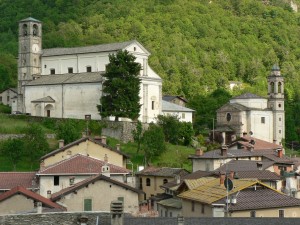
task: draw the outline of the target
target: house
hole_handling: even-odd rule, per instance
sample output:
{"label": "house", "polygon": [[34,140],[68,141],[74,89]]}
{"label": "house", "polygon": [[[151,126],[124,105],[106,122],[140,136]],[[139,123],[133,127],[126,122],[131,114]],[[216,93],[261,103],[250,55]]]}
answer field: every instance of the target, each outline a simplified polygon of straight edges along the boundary
{"label": "house", "polygon": [[184,97],[180,96],[165,95],[162,97],[162,101],[163,100],[167,102],[173,103],[178,105],[181,106],[185,107],[187,102],[188,102]]}
{"label": "house", "polygon": [[5,105],[12,106],[12,102],[15,97],[17,97],[17,89],[15,88],[9,88],[5,90],[0,93],[0,105],[1,103]]}
{"label": "house", "polygon": [[10,190],[0,195],[0,215],[12,214],[31,213],[40,211],[40,214],[42,211],[47,212],[64,211],[65,209],[63,206],[59,205],[44,197],[21,186],[16,186]]}
{"label": "house", "polygon": [[39,189],[39,181],[37,175],[36,177],[36,172],[0,172],[0,194],[8,191],[17,186],[21,186],[25,188],[34,192],[37,192]]}
{"label": "house", "polygon": [[40,190],[40,194],[45,197],[49,197],[51,194],[73,185],[86,179],[92,176],[100,174],[105,174],[111,178],[120,182],[127,183],[127,175],[131,172],[125,168],[117,166],[102,160],[79,154],[76,154],[67,159],[61,161],[51,165],[42,168],[37,172],[36,176],[39,177]]}
{"label": "house", "polygon": [[268,77],[268,99],[249,93],[245,93],[239,96],[233,98],[226,104],[217,110],[217,119],[216,130],[222,133],[224,137],[225,144],[230,144],[232,140],[232,136],[241,137],[244,132],[253,134],[258,138],[270,142],[274,142],[277,144],[281,145],[282,141],[285,137],[285,130],[284,91],[284,79],[280,72],[280,68],[276,65],[274,65],[270,74]]}
{"label": "house", "polygon": [[93,176],[80,182],[73,185],[65,188],[51,195],[51,200],[65,207],[69,212],[88,211],[110,211],[110,203],[113,201],[118,200],[123,202],[123,207],[124,212],[133,214],[138,212],[139,208],[139,196],[144,193],[140,190],[132,187],[124,183],[115,180],[101,174]]}
{"label": "house", "polygon": [[196,111],[189,108],[166,101],[162,100],[162,114],[166,116],[171,115],[171,116],[175,116],[179,118],[179,121],[184,122],[193,122],[193,113]]}
{"label": "house", "polygon": [[63,140],[60,141],[59,148],[41,157],[41,167],[46,167],[53,164],[69,158],[73,155],[80,154],[103,160],[107,158],[108,162],[114,165],[126,168],[127,159],[129,159],[129,156],[122,152],[119,145],[117,145],[117,148],[112,148],[106,144],[106,137],[102,136],[101,138],[97,137],[93,138],[88,137],[84,137],[66,145],[65,146]]}
{"label": "house", "polygon": [[159,187],[162,185],[174,180],[179,179],[180,179],[180,177],[185,175],[189,173],[189,172],[184,169],[180,168],[170,168],[166,167],[158,168],[150,166],[136,173],[137,185],[138,183],[139,188],[145,192],[145,200],[151,198],[149,197],[165,192]]}
{"label": "house", "polygon": [[141,106],[139,120],[144,123],[149,123],[154,121],[157,115],[161,114],[162,79],[151,68],[148,64],[148,59],[151,53],[141,44],[135,40],[117,43],[112,43],[90,46],[66,48],[60,48],[42,49],[42,22],[30,17],[19,21],[19,36],[18,71],[18,98],[15,104],[12,105],[12,112],[19,111],[23,113],[29,113],[33,116],[64,118],[71,118],[84,119],[87,114],[93,119],[101,119],[98,110],[96,106],[100,104],[100,99],[102,95],[103,74],[109,61],[109,55],[114,54],[120,50],[126,50],[136,57],[136,62],[140,63],[142,68],[140,72],[141,83],[139,96]]}
{"label": "house", "polygon": [[300,200],[286,195],[256,180],[250,179],[231,179],[232,187],[229,186],[227,181],[228,192],[225,186],[225,176],[221,175],[220,177],[205,183],[191,190],[186,191],[178,195],[182,200],[182,215],[185,217],[226,217],[224,216],[233,217],[300,217],[299,204],[300,206]]}

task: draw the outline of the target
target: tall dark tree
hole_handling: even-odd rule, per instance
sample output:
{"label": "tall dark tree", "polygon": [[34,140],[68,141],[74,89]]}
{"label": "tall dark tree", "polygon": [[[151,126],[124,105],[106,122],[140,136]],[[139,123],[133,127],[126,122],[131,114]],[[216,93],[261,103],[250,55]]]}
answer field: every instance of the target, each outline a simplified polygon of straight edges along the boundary
{"label": "tall dark tree", "polygon": [[141,106],[139,102],[140,99],[139,94],[140,86],[140,82],[139,74],[141,69],[141,65],[135,61],[136,57],[131,54],[126,50],[124,51],[119,51],[115,54],[109,55],[109,63],[106,67],[106,73],[102,76],[104,76],[105,80],[103,84],[103,95],[100,100],[101,104],[97,106],[101,116],[103,117],[114,116],[116,121],[121,117],[129,118],[135,120],[138,118]]}

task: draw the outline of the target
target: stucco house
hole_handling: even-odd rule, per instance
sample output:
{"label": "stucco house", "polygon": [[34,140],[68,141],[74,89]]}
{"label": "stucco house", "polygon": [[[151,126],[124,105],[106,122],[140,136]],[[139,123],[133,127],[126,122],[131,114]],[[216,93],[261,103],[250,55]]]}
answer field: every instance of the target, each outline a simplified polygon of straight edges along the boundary
{"label": "stucco house", "polygon": [[184,122],[193,122],[193,114],[195,111],[195,110],[179,105],[174,103],[163,100],[162,101],[162,114],[166,116],[170,115],[171,116],[175,116],[179,118],[179,121]]}
{"label": "stucco house", "polygon": [[15,88],[9,88],[5,90],[0,93],[0,104],[3,103],[1,104],[12,106],[13,101],[17,96],[17,89]]}
{"label": "stucco house", "polygon": [[15,104],[12,105],[12,112],[19,111],[23,113],[29,113],[34,116],[84,119],[87,114],[93,119],[101,119],[98,110],[96,106],[100,104],[100,99],[103,94],[102,89],[103,80],[101,75],[106,71],[106,66],[109,62],[109,55],[114,54],[120,50],[126,50],[136,57],[136,62],[140,63],[142,68],[140,72],[141,83],[139,96],[141,106],[139,120],[145,123],[153,122],[156,116],[161,114],[162,84],[161,78],[151,68],[148,63],[150,52],[141,44],[135,40],[117,43],[112,43],[90,46],[66,48],[60,48],[42,49],[42,22],[30,17],[19,21],[19,43],[18,66],[18,98]]}
{"label": "stucco house", "polygon": [[125,168],[117,166],[112,164],[107,161],[100,160],[92,157],[79,154],[77,154],[67,159],[66,159],[46,167],[42,168],[38,171],[36,175],[39,179],[40,190],[40,194],[45,197],[50,197],[51,193],[54,193],[80,182],[92,176],[100,174],[104,174],[112,179],[117,180],[120,182],[127,183],[127,176],[131,171]]}
{"label": "stucco house", "polygon": [[16,186],[10,190],[0,195],[0,215],[12,214],[31,213],[42,212],[42,211],[46,212],[65,211],[64,207],[44,197],[21,186]]}
{"label": "stucco house", "polygon": [[80,154],[103,160],[106,158],[108,162],[112,164],[117,166],[126,168],[126,163],[129,156],[122,152],[119,145],[117,145],[117,148],[112,148],[106,144],[106,137],[102,136],[103,137],[97,137],[93,138],[89,137],[84,137],[66,145],[65,146],[63,140],[60,141],[59,148],[45,155],[40,159],[41,163],[41,168],[46,167],[53,164],[69,158],[74,155]]}
{"label": "stucco house", "polygon": [[110,203],[113,201],[118,200],[123,202],[124,212],[134,214],[139,211],[139,196],[144,193],[140,190],[132,187],[124,183],[117,181],[106,176],[100,174],[89,178],[73,185],[63,189],[60,191],[55,193],[51,195],[51,200],[65,207],[69,211],[110,211]]}
{"label": "stucco house", "polygon": [[300,213],[299,208],[300,204],[300,200],[284,194],[256,180],[250,179],[233,179],[232,181],[233,189],[227,191],[225,187],[225,176],[220,175],[220,177],[205,183],[191,190],[186,191],[178,195],[182,200],[182,215],[185,217],[259,217],[300,217]]}

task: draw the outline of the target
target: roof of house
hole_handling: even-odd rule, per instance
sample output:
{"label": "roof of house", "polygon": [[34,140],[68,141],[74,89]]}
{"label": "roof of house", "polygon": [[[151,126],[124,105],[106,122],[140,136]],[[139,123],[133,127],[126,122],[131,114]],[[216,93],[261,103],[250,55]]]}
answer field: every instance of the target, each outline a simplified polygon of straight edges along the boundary
{"label": "roof of house", "polygon": [[194,179],[184,179],[184,182],[185,184],[188,188],[190,190],[194,189],[206,183],[216,179],[215,177],[200,177],[202,178]]}
{"label": "roof of house", "polygon": [[238,144],[245,147],[251,148],[251,147],[255,149],[253,150],[259,150],[272,149],[274,150],[283,148],[282,147],[282,146],[275,143],[268,142],[251,136],[246,135],[246,136],[239,137],[241,138],[236,142],[232,143],[229,147],[231,147]]}
{"label": "roof of house", "polygon": [[27,83],[26,86],[30,86],[49,85],[72,84],[81,83],[101,83],[103,79],[102,75],[102,72],[85,72],[87,73],[82,73],[62,74],[46,75],[42,75],[38,78]]}
{"label": "roof of house", "polygon": [[36,172],[0,172],[0,190],[9,190],[17,186],[22,186],[28,189],[37,188],[37,182],[35,178],[36,176]]}
{"label": "roof of house", "polygon": [[172,112],[194,112],[195,110],[185,107],[179,105],[174,103],[168,102],[169,101],[162,100],[162,111],[165,112],[163,111]]}
{"label": "roof of house", "polygon": [[267,187],[267,186],[255,179],[236,179],[232,180],[234,188],[230,191],[227,193],[225,186],[220,184],[220,178],[216,178],[198,187],[184,192],[178,195],[180,198],[192,200],[208,204],[211,204],[223,198],[229,194],[229,195],[235,193],[251,186],[259,184],[259,185]]}
{"label": "roof of house", "polygon": [[109,146],[89,137],[84,137],[82,138],[81,138],[60,148],[53,151],[41,157],[40,159],[43,160],[60,152],[62,152],[68,149],[81,143],[86,141],[90,141],[103,147],[119,154],[124,156],[124,157],[128,158],[130,157],[126,154],[116,149]]}
{"label": "roof of house", "polygon": [[63,160],[47,167],[40,170],[37,174],[38,175],[61,174],[59,175],[82,174],[98,174],[102,172],[102,166],[106,165],[110,166],[110,173],[113,174],[126,174],[130,173],[130,170],[109,163],[105,163],[104,161],[94,158],[88,156],[80,155],[82,154],[77,154],[67,159]]}
{"label": "roof of house", "polygon": [[[236,195],[237,203],[235,204],[229,204],[229,211],[240,211],[244,210],[263,209],[290,207],[300,206],[300,199],[295,198],[273,190],[268,188],[252,188],[250,189],[246,189],[241,191]],[[226,197],[214,203],[219,204],[226,204]]]}
{"label": "roof of house", "polygon": [[136,173],[136,175],[150,176],[167,177],[183,176],[189,174],[189,172],[184,169],[180,168],[174,168],[164,167],[160,168],[149,166],[143,170]]}
{"label": "roof of house", "polygon": [[182,207],[182,203],[180,199],[176,198],[168,198],[170,199],[165,199],[158,202],[157,204],[161,205],[168,208],[172,208],[181,209]]}
{"label": "roof of house", "polygon": [[150,54],[139,42],[135,40],[131,40],[131,41],[115,43],[104,44],[89,46],[79,47],[63,48],[59,48],[43,49],[43,53],[42,55],[43,57],[47,56],[68,55],[81,54],[90,53],[109,52],[121,50],[133,44],[137,44],[142,50],[146,52],[146,54],[150,55]]}
{"label": "roof of house", "polygon": [[240,171],[235,174],[235,176],[241,179],[255,178],[261,181],[269,181],[273,180],[274,181],[281,180],[282,178],[274,172],[273,172],[266,170],[257,170],[255,171]]}
{"label": "roof of house", "polygon": [[64,210],[66,209],[56,203],[52,202],[51,200],[44,197],[34,192],[30,191],[25,188],[21,186],[17,186],[15,187],[9,191],[6,192],[0,195],[0,202],[5,200],[17,194],[21,194],[38,202],[42,202],[44,206],[46,206],[52,208],[58,208]]}
{"label": "roof of house", "polygon": [[169,95],[165,95],[161,98],[164,100],[169,102],[177,98],[181,100],[186,103],[188,102],[186,99],[181,96],[175,96]]}
{"label": "roof of house", "polygon": [[54,201],[58,200],[66,195],[67,195],[82,188],[84,188],[88,186],[89,184],[94,183],[98,181],[103,181],[111,183],[121,187],[127,190],[130,190],[137,193],[144,193],[143,191],[133,187],[110,178],[101,174],[95,176],[93,176],[80,182],[79,182],[72,186],[70,186],[61,190],[60,191],[53,194],[52,193],[51,199]]}
{"label": "roof of house", "polygon": [[250,93],[245,93],[243,94],[235,97],[232,99],[264,99],[266,98]]}
{"label": "roof of house", "polygon": [[16,93],[17,95],[17,88],[9,88],[7,89],[6,89],[1,92],[0,93],[1,94],[6,91],[9,90],[10,90]]}
{"label": "roof of house", "polygon": [[276,162],[272,161],[262,161],[244,160],[231,160],[231,161],[224,164],[215,171],[232,171],[236,172],[245,171],[254,171],[259,170],[258,165],[258,163],[261,164],[262,168],[260,169],[264,170],[272,166]]}

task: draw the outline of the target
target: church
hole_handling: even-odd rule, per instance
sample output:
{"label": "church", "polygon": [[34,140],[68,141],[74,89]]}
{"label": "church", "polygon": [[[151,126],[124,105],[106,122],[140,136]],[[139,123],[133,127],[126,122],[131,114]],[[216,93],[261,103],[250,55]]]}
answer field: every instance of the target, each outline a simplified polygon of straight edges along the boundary
{"label": "church", "polygon": [[148,64],[148,58],[150,54],[137,40],[119,43],[114,43],[82,47],[42,49],[42,22],[30,17],[19,21],[19,35],[18,72],[18,85],[17,96],[12,103],[12,113],[25,113],[34,116],[62,118],[70,118],[83,119],[87,117],[94,119],[101,119],[99,112],[96,106],[100,104],[100,99],[102,95],[102,85],[104,81],[102,75],[105,71],[106,66],[109,62],[109,55],[115,53],[119,50],[126,50],[136,57],[136,62],[140,63],[142,67],[140,74],[141,81],[140,94],[140,101],[141,107],[139,121],[146,123],[153,122],[158,115],[162,113],[162,79],[152,70]]}
{"label": "church", "polygon": [[224,143],[226,144],[232,142],[237,137],[241,137],[245,134],[253,135],[253,137],[277,144],[282,145],[282,141],[285,137],[285,125],[284,96],[284,79],[280,72],[280,68],[276,65],[274,65],[268,78],[268,98],[264,98],[251,93],[247,93],[233,98],[226,104],[217,110],[217,124],[216,131],[222,132]]}

